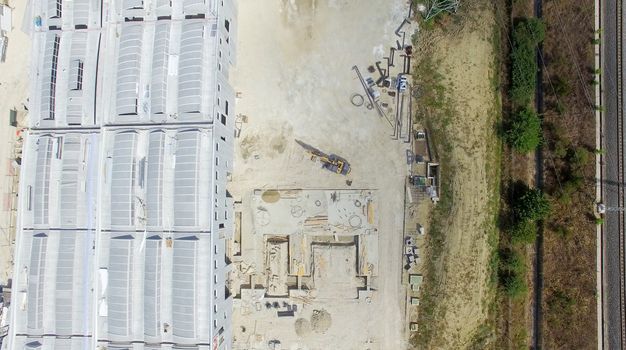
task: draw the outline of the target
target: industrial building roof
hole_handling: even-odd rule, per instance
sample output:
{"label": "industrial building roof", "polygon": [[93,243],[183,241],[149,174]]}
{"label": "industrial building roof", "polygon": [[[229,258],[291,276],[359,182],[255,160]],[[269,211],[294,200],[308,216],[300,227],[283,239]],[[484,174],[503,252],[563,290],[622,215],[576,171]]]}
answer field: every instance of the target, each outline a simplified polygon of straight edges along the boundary
{"label": "industrial building roof", "polygon": [[[32,135],[27,140],[23,171],[37,174],[24,180],[27,191],[25,209],[22,213],[24,228],[21,234],[16,266],[24,266],[20,280],[26,281],[28,293],[23,292],[23,311],[16,309],[16,332],[34,336],[47,334],[92,336],[92,287],[98,298],[98,331],[112,341],[126,342],[144,340],[148,343],[196,344],[209,342],[211,296],[219,292],[211,287],[221,276],[213,275],[211,253],[214,248],[210,222],[210,206],[212,190],[209,182],[199,180],[212,178],[212,151],[212,133],[210,128],[186,128],[182,129],[116,130],[101,135],[93,133],[69,133],[58,136],[48,134]],[[101,222],[97,227],[95,206],[98,197]],[[105,164],[99,164],[99,149],[106,156]],[[94,265],[101,266],[99,275],[94,275]],[[99,247],[98,253],[93,249],[96,237]]]}
{"label": "industrial building roof", "polygon": [[[232,20],[234,5],[228,1],[206,0],[124,0],[109,2],[89,0],[47,0],[33,2],[33,53],[31,91],[29,107],[31,128],[26,134],[22,159],[12,309],[9,345],[12,349],[86,349],[96,345],[110,349],[211,349],[225,342],[229,293],[225,288],[224,236],[222,231],[231,227],[226,221],[231,201],[224,198],[233,134],[227,99],[234,103],[234,93],[227,80],[230,51],[228,29],[218,25],[218,13]],[[215,115],[220,115],[219,123],[213,124]]]}
{"label": "industrial building roof", "polygon": [[222,69],[217,59],[217,19],[191,19],[183,21],[165,20],[149,22],[123,22],[112,27],[108,36],[116,36],[109,53],[105,59],[103,95],[112,102],[105,107],[104,115],[109,116],[105,122],[111,124],[163,123],[170,122],[209,122],[213,120],[217,83],[215,68]]}

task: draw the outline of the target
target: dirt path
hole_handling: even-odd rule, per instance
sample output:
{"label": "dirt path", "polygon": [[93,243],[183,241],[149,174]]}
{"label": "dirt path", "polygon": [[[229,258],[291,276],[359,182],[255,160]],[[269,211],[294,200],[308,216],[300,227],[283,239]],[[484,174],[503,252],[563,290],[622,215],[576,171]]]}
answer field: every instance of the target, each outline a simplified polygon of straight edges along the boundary
{"label": "dirt path", "polygon": [[458,24],[450,23],[445,33],[435,29],[430,40],[423,42],[430,47],[422,54],[430,55],[433,69],[445,97],[443,105],[425,107],[427,115],[438,139],[438,150],[442,163],[443,176],[447,177],[448,186],[444,186],[444,196],[434,223],[443,242],[437,249],[431,241],[431,253],[439,257],[432,265],[427,301],[420,319],[421,339],[417,340],[424,348],[443,349],[458,349],[467,348],[489,335],[489,327],[484,326],[493,297],[490,281],[491,276],[490,261],[495,244],[495,216],[497,212],[497,194],[499,179],[499,145],[495,133],[495,125],[499,116],[497,99],[498,94],[493,83],[495,74],[493,29],[494,17],[492,9],[476,9],[466,8],[460,14],[463,24],[457,29]]}

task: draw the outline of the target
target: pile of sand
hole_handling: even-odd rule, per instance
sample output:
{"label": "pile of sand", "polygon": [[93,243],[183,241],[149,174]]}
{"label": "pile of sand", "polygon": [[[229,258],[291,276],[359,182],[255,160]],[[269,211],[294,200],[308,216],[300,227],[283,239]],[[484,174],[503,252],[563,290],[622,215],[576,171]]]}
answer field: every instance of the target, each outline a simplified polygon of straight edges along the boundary
{"label": "pile of sand", "polygon": [[308,336],[311,332],[311,324],[308,319],[300,318],[295,321],[295,330],[296,334],[300,337],[304,337]]}
{"label": "pile of sand", "polygon": [[317,333],[324,333],[330,328],[332,321],[330,314],[325,310],[314,310],[310,321],[313,330]]}

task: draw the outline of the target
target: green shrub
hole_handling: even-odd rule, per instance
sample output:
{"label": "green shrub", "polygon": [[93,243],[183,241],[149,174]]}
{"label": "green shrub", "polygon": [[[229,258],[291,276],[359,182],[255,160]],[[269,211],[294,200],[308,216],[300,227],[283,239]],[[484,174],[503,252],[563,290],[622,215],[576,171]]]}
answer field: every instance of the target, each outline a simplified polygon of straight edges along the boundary
{"label": "green shrub", "polygon": [[536,224],[532,221],[520,221],[513,225],[510,231],[511,240],[513,244],[530,244],[535,242],[537,234],[537,228]]}
{"label": "green shrub", "polygon": [[570,84],[559,76],[554,76],[552,79],[552,85],[555,93],[558,97],[562,97],[570,94],[571,92],[571,88]]}
{"label": "green shrub", "polygon": [[510,273],[512,274],[505,274],[501,276],[501,284],[507,296],[515,299],[526,295],[528,288],[526,284],[525,278],[525,274]]}
{"label": "green shrub", "polygon": [[505,138],[508,144],[516,151],[523,154],[527,153],[536,149],[541,142],[542,138],[541,120],[535,112],[528,108],[524,108],[515,114],[506,131]]}
{"label": "green shrub", "polygon": [[568,159],[569,164],[572,170],[575,171],[579,170],[585,166],[589,161],[590,155],[591,157],[591,152],[586,149],[587,148],[581,147],[576,147],[575,149],[571,150]]}
{"label": "green shrub", "polygon": [[528,188],[516,198],[512,204],[513,213],[517,222],[522,223],[526,221],[535,221],[543,219],[550,213],[550,204],[543,192],[539,189],[532,189]]}
{"label": "green shrub", "polygon": [[537,65],[536,60],[536,46],[543,41],[545,34],[545,26],[541,20],[534,18],[523,19],[516,23],[513,32],[513,45],[510,56],[511,62],[511,87],[510,96],[513,102],[519,106],[527,106],[533,98],[536,82]]}
{"label": "green shrub", "polygon": [[567,110],[565,106],[562,102],[561,103],[560,101],[555,104],[555,109],[558,115],[563,115],[565,114]]}
{"label": "green shrub", "polygon": [[572,233],[572,230],[566,226],[560,225],[554,229],[554,231],[559,237],[563,238],[567,238],[571,237]]}
{"label": "green shrub", "polygon": [[563,204],[570,204],[572,195],[576,193],[583,186],[584,182],[584,178],[575,174],[571,174],[567,179],[563,181],[558,192],[559,197],[558,200]]}
{"label": "green shrub", "polygon": [[509,249],[504,249],[499,252],[499,270],[503,273],[513,273],[524,274],[526,271],[526,262],[523,255],[519,254],[517,251]]}
{"label": "green shrub", "polygon": [[557,289],[551,293],[549,291],[546,300],[547,310],[546,315],[547,321],[552,327],[567,328],[569,323],[571,322],[576,310],[577,300],[566,291]]}
{"label": "green shrub", "polygon": [[564,140],[560,138],[555,141],[554,148],[554,156],[558,158],[564,158],[568,155],[569,147],[569,143],[565,140]]}

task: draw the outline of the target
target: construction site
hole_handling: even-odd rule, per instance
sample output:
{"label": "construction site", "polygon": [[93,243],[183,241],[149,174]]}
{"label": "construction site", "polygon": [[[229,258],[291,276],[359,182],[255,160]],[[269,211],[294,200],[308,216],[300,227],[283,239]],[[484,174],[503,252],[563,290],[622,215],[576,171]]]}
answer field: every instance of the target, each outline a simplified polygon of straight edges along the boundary
{"label": "construction site", "polygon": [[412,40],[417,28],[409,2],[403,0],[352,2],[320,1],[243,1],[239,3],[238,64],[233,72],[237,98],[237,112],[234,170],[229,189],[235,204],[234,235],[227,247],[228,260],[233,264],[227,282],[233,297],[233,349],[404,349],[411,334],[417,330],[419,296],[422,279],[421,256],[426,233],[428,209],[437,203],[439,196],[439,166],[431,151],[427,131],[413,120],[417,92],[411,81]]}
{"label": "construction site", "polygon": [[[440,200],[440,169],[426,129],[414,119],[419,90],[412,82],[413,41],[418,33],[414,10],[426,18],[449,8],[411,6],[412,1],[259,0],[221,1],[50,1],[1,9],[3,29],[12,10],[24,17],[26,44],[12,41],[6,60],[15,64],[18,45],[33,46],[34,59],[1,84],[0,90],[16,90],[3,107],[10,109],[9,147],[5,148],[5,208],[3,215],[2,308],[0,343],[3,348],[134,349],[405,349],[418,324],[424,238],[428,233],[428,210]],[[28,98],[26,83],[15,86],[30,69],[33,80]],[[2,32],[3,38],[19,38],[17,32]],[[1,41],[3,62],[8,40]]]}

